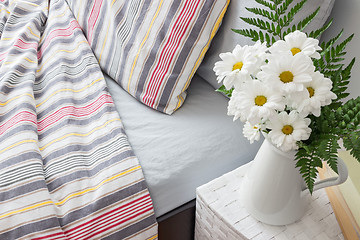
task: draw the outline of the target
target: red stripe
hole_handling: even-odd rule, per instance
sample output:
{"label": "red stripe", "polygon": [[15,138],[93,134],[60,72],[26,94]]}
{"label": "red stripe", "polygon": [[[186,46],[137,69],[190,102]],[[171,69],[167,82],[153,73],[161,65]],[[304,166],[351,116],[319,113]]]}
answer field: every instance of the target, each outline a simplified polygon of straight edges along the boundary
{"label": "red stripe", "polygon": [[[162,56],[160,56],[157,67],[159,68],[157,72],[158,76],[157,74],[154,79],[152,79],[152,83],[157,83],[159,80],[159,78],[163,79],[170,66],[177,49],[182,39],[181,36],[184,36],[184,34],[189,24],[189,21],[186,25],[186,20],[192,19],[188,17],[191,13],[192,12],[187,9],[191,9],[195,10],[197,8],[193,8],[193,6],[195,2],[192,2],[192,5],[187,5],[187,8],[183,9],[184,12],[185,10],[185,14],[182,13],[180,14],[181,18],[177,20],[181,23],[175,23],[175,28],[173,28],[171,33],[169,34],[170,38],[168,40],[166,48],[164,48],[162,52]],[[149,90],[151,91],[149,95],[152,96],[155,90],[154,86],[153,88]],[[168,60],[168,64],[163,63]],[[154,72],[156,75],[156,69]],[[173,55],[171,56],[168,55]]]}
{"label": "red stripe", "polygon": [[[160,56],[159,60],[155,69],[153,72],[149,82],[151,82],[147,88],[143,98],[144,103],[148,104],[149,106],[153,107],[155,103],[155,100],[159,92],[160,87],[170,66],[174,56],[179,46],[181,41],[185,35],[185,33],[199,5],[199,1],[195,1],[185,7],[180,14],[174,25],[175,26],[170,33],[170,37],[167,42]],[[185,21],[181,22],[183,18]],[[195,8],[193,5],[196,3]],[[190,8],[190,10],[187,9]]]}
{"label": "red stripe", "polygon": [[107,231],[112,228],[117,227],[121,224],[122,224],[135,218],[147,212],[152,210],[153,209],[152,205],[151,207],[147,208],[144,210],[137,213],[137,214],[123,220],[118,222],[115,221],[111,223],[113,225],[108,226],[108,227],[101,230],[92,234],[93,235],[87,236],[86,240],[87,239],[90,239],[94,237],[95,236]]}
{"label": "red stripe", "polygon": [[152,203],[150,199],[148,199],[147,203],[142,204],[137,206],[133,209],[125,212],[123,211],[112,215],[102,220],[106,220],[99,223],[95,225],[88,226],[87,229],[82,229],[85,230],[76,235],[71,235],[69,236],[73,239],[87,239],[91,237],[87,237],[88,235],[100,230],[105,226],[109,226],[108,225],[118,221],[124,219],[124,218],[134,214],[145,208],[150,207],[152,208]]}
{"label": "red stripe", "polygon": [[[158,73],[164,73],[163,69],[166,68],[168,69],[172,58],[168,57],[169,54],[175,55],[176,48],[175,47],[171,48],[170,46],[173,44],[173,40],[178,40],[180,43],[181,39],[177,36],[182,32],[178,30],[183,24],[184,17],[186,21],[187,15],[191,12],[186,10],[192,6],[190,5],[183,5],[186,7],[183,7],[180,13],[178,18],[176,20],[174,25],[172,25],[176,27],[172,28],[172,29],[170,34],[158,60],[157,66],[156,67],[151,76],[148,88],[146,89],[146,93],[144,94],[148,96],[149,97],[144,97],[145,101],[146,104],[150,104],[150,102],[152,98],[153,88],[155,88],[159,77],[161,77],[162,76]],[[168,64],[164,63],[167,59],[168,63]],[[169,51],[173,49],[173,52]],[[190,2],[193,3],[195,2]],[[183,13],[185,12],[186,14]]]}
{"label": "red stripe", "polygon": [[[91,220],[73,228],[69,229],[64,232],[66,235],[70,235],[75,234],[70,232],[72,232],[79,229],[84,227],[88,225],[92,225],[95,222],[101,221],[100,219],[112,214],[118,211],[123,209],[125,210],[129,208],[129,207],[137,202],[144,200],[145,198],[150,199],[150,195],[148,194],[147,194],[143,196],[125,204],[118,207],[97,217]],[[78,232],[77,230],[76,232]]]}
{"label": "red stripe", "polygon": [[68,27],[64,29],[56,29],[49,33],[45,40],[45,41],[38,52],[38,59],[41,58],[42,54],[45,50],[49,44],[52,39],[58,37],[66,37],[71,36],[74,32],[74,30],[78,28],[81,29],[77,21],[76,20],[72,20],[74,21],[71,21],[69,27]]}
{"label": "red stripe", "polygon": [[21,112],[20,112],[14,116],[6,122],[4,124],[0,125],[0,135],[1,135],[9,129],[13,127],[17,124],[21,122],[30,122],[36,124],[36,115],[33,113],[27,111],[23,111]]}
{"label": "red stripe", "polygon": [[58,122],[62,118],[71,116],[74,117],[81,117],[88,116],[95,112],[99,109],[104,105],[107,104],[112,103],[112,100],[110,95],[104,94],[97,99],[93,102],[88,105],[83,107],[67,106],[61,108],[55,112],[38,122],[38,132],[42,131],[53,124]]}
{"label": "red stripe", "polygon": [[99,15],[101,7],[103,1],[101,0],[96,0],[93,7],[91,11],[91,13],[88,20],[88,41],[90,46],[92,42],[92,40],[93,30],[96,22],[97,22]]}
{"label": "red stripe", "polygon": [[22,41],[24,40],[18,39],[17,39],[16,43],[13,45],[22,49],[28,49],[32,48],[36,50],[37,50],[38,44],[39,43],[29,43]]}

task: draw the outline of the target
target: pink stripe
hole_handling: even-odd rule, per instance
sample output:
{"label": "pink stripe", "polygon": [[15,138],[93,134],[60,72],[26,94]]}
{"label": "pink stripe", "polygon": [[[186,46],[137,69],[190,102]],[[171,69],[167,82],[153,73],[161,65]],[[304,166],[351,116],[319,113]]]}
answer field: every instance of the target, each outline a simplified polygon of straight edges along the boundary
{"label": "pink stripe", "polygon": [[4,124],[0,125],[0,135],[1,135],[9,129],[13,127],[17,124],[21,122],[30,122],[36,124],[36,115],[33,113],[27,111],[23,111],[21,112],[20,112],[14,116],[6,122]]}
{"label": "pink stripe", "polygon": [[[159,92],[160,87],[170,66],[174,56],[180,44],[181,40],[185,37],[185,33],[199,5],[199,1],[193,1],[182,9],[180,16],[176,21],[172,30],[170,34],[170,38],[168,39],[166,44],[162,52],[156,67],[152,74],[150,78],[150,83],[145,92],[143,99],[144,103],[152,107],[154,106],[156,98]],[[182,20],[185,19],[185,21]]]}
{"label": "pink stripe", "polygon": [[22,41],[24,40],[18,39],[17,39],[16,43],[13,45],[22,49],[28,49],[32,48],[36,50],[37,50],[38,44],[36,43],[29,43]]}
{"label": "pink stripe", "polygon": [[151,200],[149,193],[145,195],[140,197],[120,206],[93,219],[80,225],[73,228],[65,231],[64,233],[71,236],[77,233],[95,225],[102,221],[104,220],[102,219],[108,219],[108,218],[118,214],[127,210],[135,205],[136,205],[145,201]]}
{"label": "pink stripe", "polygon": [[92,40],[94,27],[96,22],[97,22],[99,15],[101,7],[103,1],[101,0],[95,0],[95,2],[88,20],[88,41],[91,46]]}
{"label": "pink stripe", "polygon": [[[169,67],[169,60],[173,60],[167,55],[173,54],[174,56],[175,52],[170,52],[172,49],[176,51],[176,48],[171,48],[171,45],[174,45],[176,40],[181,40],[181,38],[177,39],[179,34],[180,34],[179,28],[183,25],[183,19],[191,12],[189,11],[185,11],[192,5],[185,5],[185,8],[183,8],[180,14],[180,18],[176,19],[176,21],[174,25],[176,27],[172,28],[172,29],[168,39],[162,51],[160,56],[156,67],[152,74],[150,82],[145,94],[146,95],[148,96],[145,101],[146,104],[150,104],[149,101],[151,100],[152,96],[153,89],[158,81],[158,79],[160,76],[159,72],[163,73],[163,69]],[[168,61],[168,64],[167,64],[163,62]],[[183,14],[184,11],[187,14]]]}
{"label": "pink stripe", "polygon": [[[172,29],[168,43],[170,43],[167,48],[166,50],[165,47],[163,51],[166,55],[159,58],[158,66],[159,68],[157,77],[155,74],[156,78],[151,81],[156,83],[160,77],[164,77],[159,74],[159,73],[163,73],[162,75],[166,74],[172,60],[169,55],[173,55],[171,57],[174,55],[180,43],[182,38],[177,37],[180,36],[178,35],[183,36],[188,26],[184,20],[185,19],[186,21],[191,13],[192,12],[187,9],[194,7],[193,6],[195,2],[192,2],[192,5],[187,5],[187,8],[182,10],[184,10],[186,14],[182,14],[180,19],[180,23],[179,24],[175,24],[176,27]],[[168,64],[168,65],[162,62],[167,61],[168,61],[171,60]],[[154,92],[154,88],[152,88],[150,94]],[[167,67],[167,69],[164,68]]]}
{"label": "pink stripe", "polygon": [[95,112],[99,109],[105,104],[112,103],[112,100],[110,95],[104,94],[97,99],[95,101],[88,105],[83,107],[67,106],[61,108],[55,112],[38,122],[38,131],[40,132],[42,131],[53,124],[58,122],[62,118],[71,116],[80,118],[81,117],[88,116]]}
{"label": "pink stripe", "polygon": [[125,211],[124,210],[106,217],[107,218],[101,219],[104,221],[99,221],[94,224],[90,225],[85,228],[80,230],[81,232],[75,235],[72,234],[68,236],[72,238],[73,239],[87,239],[91,238],[91,236],[87,236],[92,234],[92,233],[96,235],[94,232],[101,230],[104,226],[108,226],[108,225],[123,219],[128,216],[136,214],[138,212],[143,209],[147,207],[152,207],[152,203],[150,199],[147,200],[149,201],[143,201],[136,204],[128,208],[134,207],[136,208]]}
{"label": "pink stripe", "polygon": [[[130,215],[132,214],[125,215],[127,216],[122,216],[121,218],[111,222],[108,222],[108,223],[107,227],[92,234],[86,237],[85,239],[91,239],[95,236],[100,234],[113,228],[115,228],[124,223],[136,218],[137,217],[143,214],[152,210],[153,210],[153,207],[151,206],[149,207],[145,206],[145,207],[137,209],[138,210],[136,214],[131,216]],[[90,231],[89,233],[93,232],[94,231]],[[125,218],[126,217],[128,218]],[[122,221],[119,221],[120,220]]]}
{"label": "pink stripe", "polygon": [[43,53],[50,43],[51,40],[57,37],[66,37],[71,36],[74,32],[74,30],[78,28],[81,29],[77,21],[76,20],[72,20],[74,21],[71,21],[69,27],[64,29],[57,29],[48,34],[45,41],[38,52],[38,59],[40,59]]}

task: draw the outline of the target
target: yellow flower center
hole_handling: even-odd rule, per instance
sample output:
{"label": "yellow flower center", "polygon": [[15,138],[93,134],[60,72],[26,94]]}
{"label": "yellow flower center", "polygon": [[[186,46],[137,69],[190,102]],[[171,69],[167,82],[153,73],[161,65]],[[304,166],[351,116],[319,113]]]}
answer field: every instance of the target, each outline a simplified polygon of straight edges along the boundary
{"label": "yellow flower center", "polygon": [[293,55],[293,56],[302,51],[301,50],[301,49],[295,47],[291,49],[291,51]]}
{"label": "yellow flower center", "polygon": [[293,127],[290,125],[286,125],[282,128],[282,132],[287,135],[289,135],[293,133]]}
{"label": "yellow flower center", "polygon": [[310,98],[314,96],[315,91],[312,87],[308,87],[307,89],[309,93]]}
{"label": "yellow flower center", "polygon": [[255,99],[255,104],[258,106],[262,106],[267,102],[267,98],[266,97],[261,95],[262,96],[257,96]]}
{"label": "yellow flower center", "polygon": [[237,69],[241,70],[243,66],[243,62],[240,61],[240,62],[235,63],[233,66],[232,71],[237,70]]}
{"label": "yellow flower center", "polygon": [[293,81],[294,75],[293,76],[292,72],[289,71],[286,71],[282,72],[279,76],[280,80],[284,83],[288,83]]}

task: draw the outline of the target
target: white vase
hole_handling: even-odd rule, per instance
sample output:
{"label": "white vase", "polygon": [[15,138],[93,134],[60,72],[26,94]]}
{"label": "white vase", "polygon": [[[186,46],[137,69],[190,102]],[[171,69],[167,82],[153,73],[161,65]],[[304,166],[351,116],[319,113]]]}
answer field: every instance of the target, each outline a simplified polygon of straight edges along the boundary
{"label": "white vase", "polygon": [[[299,168],[295,168],[295,151],[285,153],[275,147],[266,139],[265,139],[258,152],[250,168],[244,177],[242,184],[241,195],[243,193],[244,205],[248,212],[256,219],[262,222],[273,225],[284,225],[292,223],[298,220],[303,216],[307,209],[309,193],[299,172]],[[315,182],[314,191],[324,187],[340,184],[346,180],[348,175],[347,169],[345,163],[339,158],[338,165],[339,176]]]}

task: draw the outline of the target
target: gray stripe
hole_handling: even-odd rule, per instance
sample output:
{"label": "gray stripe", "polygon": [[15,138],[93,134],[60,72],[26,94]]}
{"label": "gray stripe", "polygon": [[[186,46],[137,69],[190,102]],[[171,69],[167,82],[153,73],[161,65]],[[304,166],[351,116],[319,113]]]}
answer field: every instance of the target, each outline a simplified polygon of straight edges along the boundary
{"label": "gray stripe", "polygon": [[4,123],[5,122],[9,119],[11,118],[19,112],[22,111],[27,111],[35,113],[36,111],[35,106],[32,104],[26,102],[24,103],[20,103],[12,108],[11,111],[8,112],[2,115],[0,115],[0,123]]}
{"label": "gray stripe", "polygon": [[[133,46],[133,41],[134,43],[138,33],[137,29],[139,29],[142,24],[145,17],[148,11],[149,7],[152,3],[151,1],[145,1],[142,6],[141,11],[137,20],[133,28],[134,30],[130,36],[130,38],[127,43],[123,50],[123,53],[115,56],[113,61],[121,59],[121,61],[123,64],[126,60],[130,51]],[[123,84],[121,84],[123,80],[123,73],[126,65],[128,64],[117,65],[118,61],[112,64],[112,67],[109,72],[109,76],[110,76],[124,87],[128,85],[127,84],[126,79]],[[117,57],[118,55],[118,59],[116,59]]]}
{"label": "gray stripe", "polygon": [[4,141],[8,140],[8,138],[12,136],[21,132],[26,132],[24,131],[30,132],[30,131],[34,133],[34,137],[36,135],[37,131],[37,127],[30,123],[26,123],[22,122],[21,125],[14,128],[13,126],[10,131],[8,130],[4,133],[6,134],[2,134],[0,138],[0,143],[4,142]]}
{"label": "gray stripe", "polygon": [[43,179],[38,181],[33,181],[31,182],[15,188],[13,188],[7,191],[1,192],[0,193],[0,202],[2,202],[17,197],[27,194],[40,189],[43,189],[47,191],[47,187]]}
{"label": "gray stripe", "polygon": [[[131,16],[131,21],[128,20],[127,9],[131,9],[135,7],[132,7],[133,3],[137,2],[133,0],[131,1],[126,1],[120,10],[115,16],[115,20],[114,21],[116,26],[115,29],[118,29],[113,38],[110,46],[114,46],[115,51],[112,52],[114,53],[109,54],[105,62],[102,67],[106,69],[108,74],[112,74],[114,78],[116,76],[116,72],[119,65],[122,54],[123,45],[128,37],[130,31],[133,30],[132,25],[132,24],[135,19],[135,14]],[[128,35],[122,35],[122,30],[127,22],[129,30],[127,34]],[[138,4],[137,6],[135,6],[136,10],[138,10],[139,6]],[[130,7],[127,6],[130,4]],[[111,62],[110,64],[110,60],[111,58]],[[119,24],[122,23],[121,25]]]}
{"label": "gray stripe", "polygon": [[97,201],[86,206],[82,208],[71,212],[67,214],[62,218],[59,218],[59,221],[61,224],[63,226],[82,218],[87,215],[91,213],[93,213],[109,206],[109,205],[116,204],[120,206],[120,201],[140,192],[146,189],[147,188],[146,184],[144,180],[141,181],[136,183],[130,186],[108,195],[102,198]]}
{"label": "gray stripe", "polygon": [[3,159],[0,160],[0,169],[11,166],[14,164],[18,164],[19,163],[24,162],[30,159],[41,159],[41,155],[37,152],[33,151],[29,152],[22,153],[11,158],[5,160]]}
{"label": "gray stripe", "polygon": [[[94,27],[93,32],[93,39],[91,44],[91,48],[96,50],[99,39],[98,38],[99,35],[100,37],[101,33],[106,31],[106,28],[104,24],[104,21],[98,20]],[[108,3],[110,3],[110,1],[108,1],[104,0],[100,8],[100,13],[98,19],[105,19],[108,7]],[[102,43],[103,42],[100,42],[100,47]]]}
{"label": "gray stripe", "polygon": [[[46,179],[52,178],[55,176],[63,174],[65,172],[76,169],[77,166],[83,168],[85,167],[90,168],[99,162],[107,158],[113,154],[119,151],[119,149],[123,149],[130,146],[124,140],[126,139],[120,139],[120,141],[114,141],[106,144],[90,154],[81,154],[77,153],[71,156],[65,157],[59,161],[50,164],[46,166],[44,170],[44,174]],[[97,157],[100,156],[102,157]]]}
{"label": "gray stripe", "polygon": [[[189,36],[186,41],[178,57],[171,74],[167,81],[162,93],[159,93],[161,96],[160,100],[156,109],[160,111],[164,111],[166,106],[171,99],[170,95],[175,87],[177,86],[176,83],[180,75],[181,71],[184,66],[189,54],[189,51],[194,45],[199,36],[199,34],[204,26],[213,4],[217,3],[211,0],[207,0],[204,4],[198,17]],[[180,77],[185,77],[184,75]]]}
{"label": "gray stripe", "polygon": [[87,170],[81,170],[74,172],[64,176],[62,176],[47,184],[49,191],[51,192],[55,190],[63,185],[65,185],[69,182],[86,177],[91,177],[95,176],[95,175],[100,172],[105,170],[104,169],[125,159],[133,156],[133,152],[130,150],[126,150],[128,151],[121,152],[117,155],[107,160],[102,162],[95,167],[91,169]]}
{"label": "gray stripe", "polygon": [[60,225],[59,227],[59,222],[57,218],[55,217],[49,216],[48,218],[37,222],[26,224],[25,222],[25,224],[10,231],[0,234],[0,239],[8,240],[13,239],[17,239],[26,235],[30,234],[39,233],[39,235],[42,231],[47,230],[53,228],[59,228],[59,232],[62,232]]}
{"label": "gray stripe", "polygon": [[144,90],[144,86],[146,81],[147,81],[149,76],[148,75],[151,68],[152,68],[155,62],[156,65],[156,58],[159,54],[159,48],[163,46],[162,44],[164,40],[163,36],[169,31],[170,25],[171,25],[176,12],[178,11],[182,1],[173,1],[173,2],[164,22],[162,27],[161,28],[157,38],[156,37],[155,43],[145,64],[140,76],[135,95],[137,99],[141,99],[141,95]]}
{"label": "gray stripe", "polygon": [[[85,151],[84,152],[93,150],[95,147],[104,143],[105,143],[113,138],[117,137],[118,135],[123,133],[124,130],[120,128],[117,128],[110,132],[106,135],[98,138],[89,145],[71,144],[73,145],[67,146],[59,150],[54,151],[47,156],[43,159],[44,165],[46,165],[51,159],[58,158],[64,155],[65,154],[71,154],[72,152],[83,151]],[[134,156],[134,155],[135,154],[131,155]]]}

